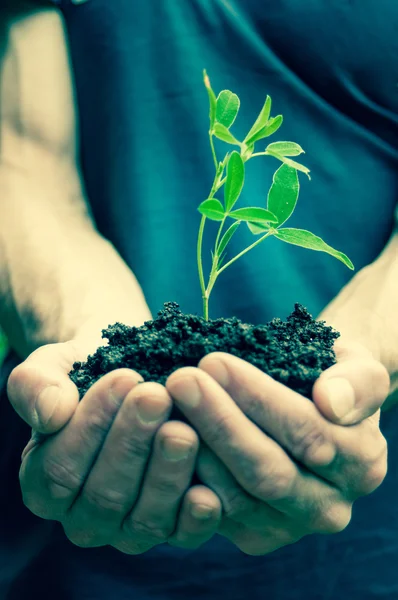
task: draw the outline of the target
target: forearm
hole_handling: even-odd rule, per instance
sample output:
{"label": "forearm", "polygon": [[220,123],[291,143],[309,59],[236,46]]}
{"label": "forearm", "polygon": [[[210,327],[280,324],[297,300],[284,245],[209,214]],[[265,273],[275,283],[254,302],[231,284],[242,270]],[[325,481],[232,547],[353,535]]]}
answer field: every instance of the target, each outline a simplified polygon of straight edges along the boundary
{"label": "forearm", "polygon": [[373,354],[388,370],[391,378],[391,395],[388,406],[392,404],[392,399],[398,401],[398,234],[396,230],[387,246],[376,261],[359,272],[329,305],[325,308],[320,317],[338,329],[344,337],[358,342],[369,348]]}
{"label": "forearm", "polygon": [[14,15],[0,9],[0,22],[8,31],[4,52],[0,57],[0,323],[5,330],[13,347],[23,356],[42,344],[89,336],[100,340],[100,329],[118,320],[131,324],[142,324],[150,315],[141,290],[133,275],[116,251],[96,230],[90,214],[78,165],[79,146],[76,105],[66,37],[62,18],[55,8],[40,8],[39,3],[14,0],[13,7],[20,8],[20,14]]}
{"label": "forearm", "polygon": [[[0,161],[0,196],[2,200],[0,232],[0,323],[5,330],[12,346],[23,356],[42,344],[66,340],[78,336],[100,335],[100,329],[117,320],[139,325],[150,316],[143,294],[135,278],[113,247],[95,230],[82,198],[83,191],[75,169],[52,159],[44,153],[33,152],[26,161],[19,160],[13,164],[6,160]],[[25,147],[24,155],[30,151]]]}

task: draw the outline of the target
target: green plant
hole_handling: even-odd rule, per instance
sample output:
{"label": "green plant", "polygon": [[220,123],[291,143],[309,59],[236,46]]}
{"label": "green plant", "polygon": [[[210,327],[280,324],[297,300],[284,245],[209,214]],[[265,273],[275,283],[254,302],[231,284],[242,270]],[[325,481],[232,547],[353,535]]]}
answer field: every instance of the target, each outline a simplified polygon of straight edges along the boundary
{"label": "green plant", "polygon": [[[282,227],[294,212],[299,194],[298,170],[309,176],[309,168],[291,159],[305,152],[297,143],[282,141],[269,144],[264,151],[254,152],[256,143],[274,134],[282,124],[283,120],[282,114],[271,118],[271,98],[268,96],[255,122],[242,142],[238,141],[230,130],[239,112],[240,101],[237,95],[228,90],[224,90],[216,97],[205,70],[204,83],[208,93],[210,110],[209,115],[210,122],[209,133],[210,146],[216,172],[209,196],[198,208],[202,216],[200,224],[197,245],[197,262],[203,302],[203,315],[206,321],[209,317],[209,297],[216,281],[220,274],[242,256],[272,235],[282,241],[307,248],[328,253],[344,263],[349,269],[354,269],[352,262],[345,254],[334,249],[317,236],[306,230]],[[272,184],[268,192],[266,208],[260,207],[234,208],[243,188],[245,176],[245,163],[254,158],[262,156],[271,156],[282,163],[274,174]],[[212,264],[207,286],[205,282],[202,258],[203,231],[207,219],[220,222],[212,255]],[[256,236],[261,235],[258,239],[224,264],[227,246],[242,223],[246,223],[251,233]],[[228,152],[220,162],[217,157],[214,144],[214,137],[230,145],[239,147],[239,151]],[[214,196],[224,187],[224,203]],[[233,223],[223,232],[227,219],[232,219]]]}

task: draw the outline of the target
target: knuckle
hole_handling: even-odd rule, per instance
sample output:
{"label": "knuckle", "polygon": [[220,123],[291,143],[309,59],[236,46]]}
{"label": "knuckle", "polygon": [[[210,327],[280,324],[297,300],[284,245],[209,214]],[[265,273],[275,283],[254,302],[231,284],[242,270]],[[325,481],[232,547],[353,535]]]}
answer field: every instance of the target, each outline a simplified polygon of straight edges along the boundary
{"label": "knuckle", "polygon": [[42,466],[42,474],[45,487],[50,497],[56,500],[63,500],[74,497],[78,492],[83,484],[83,479],[71,466],[66,463],[62,464],[52,457],[48,456],[44,460]]}
{"label": "knuckle", "polygon": [[23,503],[27,509],[35,515],[43,519],[49,519],[54,518],[51,510],[49,505],[45,498],[41,498],[39,494],[31,491],[27,492],[22,489],[22,499]]}
{"label": "knuckle", "polygon": [[93,536],[87,532],[83,530],[73,528],[69,528],[67,525],[63,524],[64,531],[66,536],[70,542],[76,546],[83,548],[88,548],[100,545],[96,543]]}
{"label": "knuckle", "polygon": [[97,489],[91,489],[89,488],[84,490],[83,495],[84,501],[93,509],[97,512],[106,513],[109,515],[119,515],[122,513],[127,512],[126,497],[123,493],[109,488]]}
{"label": "knuckle", "polygon": [[104,439],[108,433],[114,415],[114,411],[110,410],[103,406],[97,409],[99,410],[93,411],[88,415],[87,415],[82,434],[84,438],[91,439]]}
{"label": "knuckle", "polygon": [[364,436],[362,436],[359,448],[354,454],[352,458],[353,468],[356,473],[354,479],[356,483],[354,491],[358,497],[369,494],[379,487],[383,481],[387,473],[388,459],[388,450],[386,438],[382,434],[378,428],[375,434],[374,430],[370,431]]}
{"label": "knuckle", "polygon": [[233,430],[234,420],[233,415],[226,413],[222,414],[219,414],[214,422],[209,423],[207,427],[203,427],[203,436],[210,447],[211,447],[215,444],[219,444],[221,439],[223,442],[227,442],[231,437],[231,433],[229,433]]}
{"label": "knuckle", "polygon": [[367,495],[371,493],[377,489],[381,485],[385,478],[387,473],[387,454],[375,462],[370,466],[362,479],[359,491],[360,495]]}
{"label": "knuckle", "polygon": [[267,466],[266,470],[262,465],[247,484],[247,488],[250,494],[264,501],[276,501],[284,498],[289,495],[296,478],[296,472],[294,467],[290,468],[282,468],[276,465],[271,466]]}
{"label": "knuckle", "polygon": [[224,516],[228,518],[236,519],[240,516],[246,513],[248,509],[248,505],[252,504],[251,500],[250,500],[241,490],[237,489],[227,495],[223,500],[223,508]]}
{"label": "knuckle", "polygon": [[347,527],[350,522],[352,514],[352,505],[347,503],[337,502],[333,502],[328,507],[322,509],[313,521],[311,527],[311,532],[326,534],[340,533]]}
{"label": "knuckle", "polygon": [[133,538],[135,543],[137,537],[154,544],[164,543],[173,532],[172,527],[158,526],[160,525],[152,522],[147,522],[134,518],[130,518],[124,522],[123,527],[128,536]]}
{"label": "knuckle", "polygon": [[142,554],[146,552],[152,548],[156,544],[149,542],[143,542],[137,541],[137,542],[127,539],[121,539],[111,545],[122,553],[129,555],[137,555]]}
{"label": "knuckle", "polygon": [[322,431],[320,423],[316,423],[312,418],[304,419],[293,427],[287,427],[287,434],[289,437],[289,446],[298,460],[304,464],[314,466],[324,466],[325,462],[324,458],[325,452],[325,448],[330,448],[330,442],[327,438],[324,431]]}
{"label": "knuckle", "polygon": [[187,533],[179,532],[176,536],[168,540],[168,544],[175,547],[188,550],[194,550],[200,548],[204,544],[207,539],[200,539],[196,536]]}
{"label": "knuckle", "polygon": [[384,401],[388,395],[390,390],[390,377],[388,371],[384,365],[379,362],[375,362],[374,367],[374,376],[373,380],[374,390],[374,395],[382,401]]}
{"label": "knuckle", "polygon": [[250,556],[263,556],[273,552],[279,548],[297,542],[300,537],[292,535],[289,531],[281,531],[276,534],[274,533],[266,536],[262,535],[253,536],[244,532],[240,535],[238,537],[236,544],[242,552]]}
{"label": "knuckle", "polygon": [[181,494],[184,490],[186,486],[180,481],[176,478],[160,477],[154,480],[152,485],[153,493],[158,494],[161,496],[177,496]]}
{"label": "knuckle", "polygon": [[144,440],[139,438],[135,436],[130,438],[123,436],[118,441],[119,448],[122,455],[129,459],[134,458],[140,461],[145,461],[147,460],[151,450],[151,438]]}

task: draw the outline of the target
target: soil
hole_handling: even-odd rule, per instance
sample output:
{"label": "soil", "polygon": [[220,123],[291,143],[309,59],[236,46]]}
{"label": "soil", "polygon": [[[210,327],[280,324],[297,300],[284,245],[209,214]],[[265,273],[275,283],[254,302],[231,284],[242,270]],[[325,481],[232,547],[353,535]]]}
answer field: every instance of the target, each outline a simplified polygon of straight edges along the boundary
{"label": "soil", "polygon": [[183,313],[175,302],[167,302],[154,320],[148,321],[141,327],[131,327],[117,323],[103,330],[102,337],[108,340],[108,345],[99,347],[95,353],[89,356],[86,362],[74,364],[69,376],[79,389],[80,397],[103,375],[115,369],[125,367],[133,369],[140,374],[145,381],[154,381],[163,384],[172,372],[184,366],[197,366],[202,357],[212,352],[219,351],[230,353],[249,362],[288,387],[311,399],[312,386],[321,373],[336,362],[333,345],[340,334],[322,321],[316,321],[302,305],[296,304],[294,310],[286,321],[276,318],[264,325],[245,324],[237,318],[223,318],[206,321],[200,316]]}

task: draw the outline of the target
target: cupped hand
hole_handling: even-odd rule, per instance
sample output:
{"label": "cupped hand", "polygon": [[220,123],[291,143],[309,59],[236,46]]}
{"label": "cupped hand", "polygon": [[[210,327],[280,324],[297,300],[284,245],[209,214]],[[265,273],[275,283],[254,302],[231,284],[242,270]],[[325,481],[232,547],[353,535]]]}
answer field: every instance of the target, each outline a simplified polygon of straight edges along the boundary
{"label": "cupped hand", "polygon": [[107,374],[94,384],[80,402],[77,389],[68,376],[73,362],[87,358],[87,348],[74,341],[44,346],[37,350],[11,373],[8,383],[8,397],[17,412],[33,428],[32,437],[22,456],[20,480],[24,504],[35,514],[43,518],[60,521],[69,539],[76,545],[90,547],[109,545],[125,553],[139,554],[165,541],[178,546],[193,548],[207,541],[217,530],[221,513],[220,500],[214,492],[202,485],[190,487],[199,445],[198,436],[188,424],[167,420],[171,411],[171,399],[164,386],[154,383],[138,383],[142,378],[130,369],[119,369]]}
{"label": "cupped hand", "polygon": [[387,461],[386,442],[379,428],[380,407],[389,392],[389,378],[386,370],[361,345],[339,345],[337,354],[338,362],[322,374],[313,387],[313,402],[284,386],[243,360],[225,353],[213,353],[203,358],[197,369],[189,367],[178,370],[169,377],[166,386],[173,399],[205,443],[199,453],[197,469],[201,481],[216,492],[222,501],[224,512],[219,532],[247,554],[264,555],[312,533],[330,533],[342,531],[350,521],[353,502],[359,497],[370,493],[380,485],[386,475]]}

